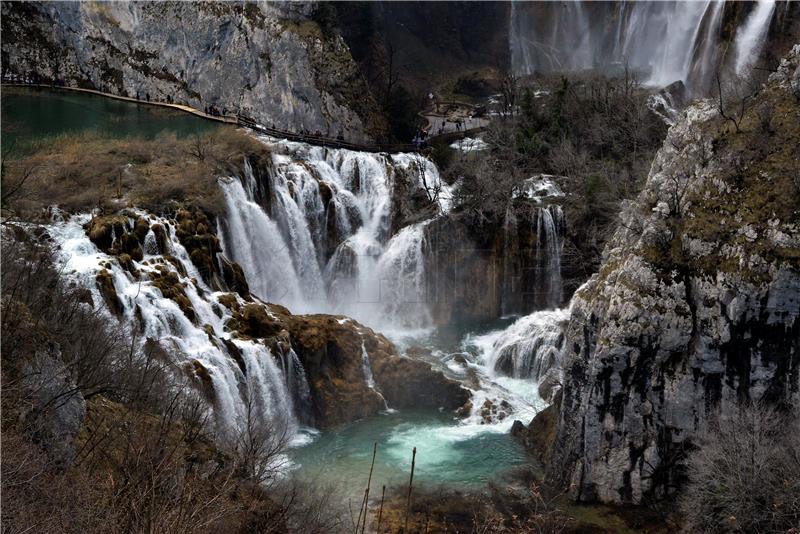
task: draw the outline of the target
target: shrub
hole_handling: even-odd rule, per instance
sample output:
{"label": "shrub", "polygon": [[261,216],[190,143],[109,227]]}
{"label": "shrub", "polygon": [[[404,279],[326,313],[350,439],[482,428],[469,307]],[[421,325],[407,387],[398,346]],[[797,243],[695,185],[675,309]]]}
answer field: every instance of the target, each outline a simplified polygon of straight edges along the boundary
{"label": "shrub", "polygon": [[740,407],[735,413],[722,417],[700,436],[696,450],[690,454],[688,462],[688,481],[681,498],[680,506],[685,522],[684,528],[688,532],[785,532],[797,527],[800,522],[800,419],[796,414],[781,414],[773,409],[757,404],[749,404]]}

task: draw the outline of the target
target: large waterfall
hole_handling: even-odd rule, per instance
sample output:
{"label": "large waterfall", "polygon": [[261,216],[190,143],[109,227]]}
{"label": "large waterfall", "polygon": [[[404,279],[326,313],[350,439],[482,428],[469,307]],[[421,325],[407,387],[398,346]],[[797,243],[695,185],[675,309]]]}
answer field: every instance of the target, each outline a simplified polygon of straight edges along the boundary
{"label": "large waterfall", "polygon": [[769,24],[775,9],[775,5],[773,1],[769,0],[760,0],[755,8],[738,32],[738,37],[736,43],[736,50],[735,67],[737,74],[744,74],[757,60],[765,39]]}
{"label": "large waterfall", "polygon": [[[175,225],[169,220],[141,213],[150,222],[162,225],[167,231],[166,250],[159,252],[156,247],[146,246],[141,261],[130,260],[131,270],[126,269],[111,255],[101,252],[90,240],[84,228],[91,216],[73,216],[69,221],[53,225],[49,231],[58,245],[65,275],[92,292],[92,300],[96,303],[103,302],[104,296],[99,290],[95,279],[107,273],[120,304],[123,325],[140,325],[132,328],[134,343],[159,342],[175,359],[174,364],[208,381],[206,393],[211,396],[217,426],[222,437],[232,437],[254,417],[276,426],[276,432],[294,435],[304,411],[308,410],[309,388],[301,364],[292,350],[282,350],[277,354],[262,344],[234,337],[223,327],[232,314],[220,300],[221,293],[215,292],[203,282],[203,278],[175,234]],[[191,313],[167,297],[159,281],[166,278],[180,288],[190,303]],[[135,219],[130,219],[127,224],[131,230]]]}
{"label": "large waterfall", "polygon": [[[327,313],[347,315],[390,335],[399,330],[405,339],[426,340],[434,321],[427,292],[437,254],[428,237],[434,222],[442,222],[450,209],[451,189],[443,183],[434,164],[418,154],[374,154],[324,148],[262,138],[270,154],[244,160],[241,171],[218,179],[223,209],[216,215],[217,233],[223,253],[215,258],[223,278],[229,257],[242,267],[251,296],[217,290],[230,286],[199,269],[185,235],[187,220],[180,212],[163,217],[132,209],[113,215],[109,247],[90,240],[90,214],[51,224],[50,233],[58,244],[66,275],[91,291],[93,303],[108,302],[138,344],[157,343],[170,355],[175,371],[189,376],[208,400],[221,438],[234,440],[255,420],[265,422],[307,444],[306,426],[313,425],[316,397],[291,338],[266,341],[250,330],[250,311],[257,308],[269,316],[282,307],[265,305],[261,301],[284,305],[296,313]],[[512,423],[511,414],[528,421],[542,402],[530,379],[538,380],[557,362],[559,311],[547,311],[523,318],[509,330],[476,338],[480,345],[476,361],[443,362],[450,373],[472,390],[474,403],[463,421],[432,430],[437,436],[446,429],[451,439],[466,440],[485,432],[504,433]],[[501,239],[509,278],[527,277],[522,291],[504,288],[534,301],[533,309],[558,306],[561,299],[559,258],[564,225],[562,209],[550,199],[561,194],[550,181],[530,179],[515,199]],[[120,253],[120,244],[146,221],[149,229],[141,241],[142,256],[135,259]],[[365,385],[382,397],[373,374],[373,359],[364,342],[358,356]],[[456,246],[475,246],[449,235],[443,237]],[[445,352],[433,350],[431,358],[451,358]],[[393,413],[384,398],[386,413]]]}
{"label": "large waterfall", "polygon": [[[448,187],[441,182],[437,168],[424,157],[414,154],[384,155],[322,148],[265,139],[272,152],[272,165],[267,175],[257,178],[249,164],[244,166],[244,177],[220,179],[229,215],[219,221],[225,253],[242,266],[254,294],[268,301],[284,304],[296,313],[330,313],[347,315],[376,327],[424,327],[431,323],[425,298],[424,229],[426,221],[407,226],[394,235],[390,235],[393,212],[393,189],[399,181],[410,181],[412,187],[438,195],[442,211],[448,208]],[[261,191],[268,191],[264,198],[259,198]]]}
{"label": "large waterfall", "polygon": [[[649,84],[661,86],[680,80],[693,89],[702,89],[724,59],[725,47],[720,38],[726,2],[704,0],[688,2],[554,2],[512,3],[511,16],[510,43],[513,71],[519,75],[563,71],[619,69],[626,64],[644,74],[644,80]],[[747,64],[754,62],[760,53],[774,10],[774,1],[766,0],[758,4],[744,24],[735,31],[736,67],[741,74]]]}

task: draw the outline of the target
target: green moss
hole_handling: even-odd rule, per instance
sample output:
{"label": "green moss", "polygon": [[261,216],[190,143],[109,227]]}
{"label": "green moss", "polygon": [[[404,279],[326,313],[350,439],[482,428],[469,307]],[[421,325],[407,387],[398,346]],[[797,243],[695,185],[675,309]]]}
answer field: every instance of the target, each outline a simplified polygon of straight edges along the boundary
{"label": "green moss", "polygon": [[187,318],[191,321],[195,321],[196,315],[192,305],[185,293],[185,284],[181,282],[178,274],[164,266],[158,266],[156,273],[151,273],[151,280],[154,286],[160,290],[163,296],[175,302]]}
{"label": "green moss", "polygon": [[99,290],[104,300],[111,311],[117,315],[121,315],[123,311],[122,303],[117,294],[113,281],[113,276],[107,269],[101,269],[96,276],[96,282]]}

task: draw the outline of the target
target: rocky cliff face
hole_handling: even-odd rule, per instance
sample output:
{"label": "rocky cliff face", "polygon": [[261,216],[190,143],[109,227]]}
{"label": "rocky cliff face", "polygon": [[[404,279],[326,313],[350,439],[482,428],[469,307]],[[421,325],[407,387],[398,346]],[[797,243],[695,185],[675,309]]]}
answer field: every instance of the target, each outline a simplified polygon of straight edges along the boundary
{"label": "rocky cliff face", "polygon": [[[800,161],[797,150],[800,139],[800,48],[798,44],[761,91],[744,104],[747,110],[737,126],[721,117],[714,102],[700,102],[687,109],[671,129],[654,162],[644,192],[623,211],[621,224],[606,249],[602,268],[575,294],[564,346],[565,379],[557,432],[548,470],[549,479],[569,487],[576,500],[635,503],[667,493],[680,482],[682,461],[696,434],[716,416],[730,412],[740,401],[763,401],[785,406],[800,403]],[[732,115],[741,102],[728,102],[727,114]]]}
{"label": "rocky cliff face", "polygon": [[375,105],[342,37],[323,33],[317,24],[309,19],[310,3],[247,3],[123,2],[113,3],[71,2],[2,2],[2,56],[4,73],[46,81],[63,80],[65,84],[96,89],[110,93],[184,103],[202,110],[207,104],[242,112],[263,123],[295,131],[317,129],[334,136],[341,132],[348,138],[357,142],[381,131]]}

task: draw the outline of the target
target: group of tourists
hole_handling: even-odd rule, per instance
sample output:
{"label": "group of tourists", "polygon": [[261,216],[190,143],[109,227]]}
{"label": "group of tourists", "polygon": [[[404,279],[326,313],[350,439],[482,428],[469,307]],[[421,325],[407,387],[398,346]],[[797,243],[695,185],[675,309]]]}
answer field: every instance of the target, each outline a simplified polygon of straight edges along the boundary
{"label": "group of tourists", "polygon": [[218,117],[221,116],[227,116],[229,110],[225,107],[220,108],[213,104],[204,107],[204,111],[206,115]]}

